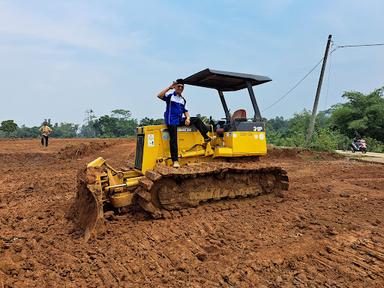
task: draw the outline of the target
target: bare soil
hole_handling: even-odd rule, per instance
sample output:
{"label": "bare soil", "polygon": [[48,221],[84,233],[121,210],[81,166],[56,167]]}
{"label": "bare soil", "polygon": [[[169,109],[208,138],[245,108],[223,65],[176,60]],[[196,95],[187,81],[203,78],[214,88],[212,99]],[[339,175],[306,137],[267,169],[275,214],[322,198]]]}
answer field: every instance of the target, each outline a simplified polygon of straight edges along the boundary
{"label": "bare soil", "polygon": [[271,195],[209,203],[194,209],[173,213],[172,219],[152,220],[139,208],[125,215],[108,217],[107,232],[85,244],[72,223],[65,216],[75,198],[77,171],[94,158],[102,156],[113,166],[121,167],[133,160],[134,144],[133,140],[69,140],[51,139],[49,148],[43,150],[38,140],[0,140],[0,287],[292,287],[384,287],[384,165],[351,161],[329,154],[298,150],[274,150],[261,162],[284,167],[290,178],[290,189],[282,198]]}

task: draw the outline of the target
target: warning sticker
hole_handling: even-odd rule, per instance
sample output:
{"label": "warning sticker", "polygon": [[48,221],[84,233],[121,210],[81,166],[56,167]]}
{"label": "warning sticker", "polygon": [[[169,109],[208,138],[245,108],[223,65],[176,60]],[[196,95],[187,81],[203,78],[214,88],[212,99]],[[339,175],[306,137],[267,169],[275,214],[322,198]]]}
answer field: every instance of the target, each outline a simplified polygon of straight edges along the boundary
{"label": "warning sticker", "polygon": [[155,145],[154,134],[148,134],[148,141],[147,143],[148,147],[154,147]]}

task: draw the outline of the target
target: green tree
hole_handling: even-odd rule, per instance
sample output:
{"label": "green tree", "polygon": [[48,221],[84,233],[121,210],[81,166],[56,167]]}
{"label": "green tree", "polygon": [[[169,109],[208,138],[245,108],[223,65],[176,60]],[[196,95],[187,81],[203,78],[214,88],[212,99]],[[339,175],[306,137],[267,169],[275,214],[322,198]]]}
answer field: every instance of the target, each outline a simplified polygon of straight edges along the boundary
{"label": "green tree", "polygon": [[122,120],[127,120],[131,119],[131,112],[129,110],[121,109],[116,109],[111,111],[111,117],[116,118]]}
{"label": "green tree", "polygon": [[104,115],[94,120],[93,126],[96,132],[96,136],[105,137],[118,137],[131,136],[135,134],[138,123],[136,119],[132,119],[129,110],[117,109],[111,112],[111,115]]}
{"label": "green tree", "polygon": [[112,137],[117,135],[114,135],[114,130],[117,125],[117,118],[110,117],[109,115],[104,115],[95,120],[94,125],[93,125],[95,129],[97,136]]}
{"label": "green tree", "polygon": [[141,118],[139,125],[140,126],[142,127],[143,126],[157,125],[164,124],[164,123],[163,119],[155,119],[146,117],[142,119]]}
{"label": "green tree", "polygon": [[[267,121],[267,142],[280,146],[299,147],[303,147],[307,144],[305,140],[311,115],[310,111],[305,109],[299,113],[295,113],[293,117],[285,121],[281,116]],[[327,143],[334,147],[338,146],[329,140],[337,134],[328,129],[329,123],[329,111],[322,111],[317,114],[315,125],[315,132],[316,136],[313,140],[310,147],[320,150],[325,150]]]}
{"label": "green tree", "polygon": [[288,125],[289,133],[292,133],[305,134],[308,128],[308,127],[310,120],[311,114],[309,110],[304,109],[304,111],[300,113],[295,113],[293,117],[288,121]]}
{"label": "green tree", "polygon": [[79,126],[78,124],[70,123],[59,123],[61,124],[56,123],[55,124],[53,127],[53,136],[59,138],[72,138],[77,137],[78,133],[77,133]]}
{"label": "green tree", "polygon": [[343,98],[347,99],[347,102],[343,104],[338,104],[332,107],[332,112],[330,120],[331,127],[345,134],[351,138],[354,136],[356,130],[361,136],[368,137],[384,142],[384,105],[383,92],[384,88],[380,88],[366,95],[362,93],[353,91],[344,93]]}
{"label": "green tree", "polygon": [[277,116],[277,117],[270,119],[266,121],[266,125],[267,133],[269,132],[267,131],[273,131],[282,135],[286,136],[288,132],[288,120],[286,120],[282,117]]}
{"label": "green tree", "polygon": [[1,122],[0,130],[4,131],[8,137],[14,132],[17,130],[18,126],[14,121],[15,120],[5,120]]}
{"label": "green tree", "polygon": [[35,138],[40,136],[40,134],[39,127],[35,126],[31,127],[27,127],[24,125],[20,126],[15,132],[15,137],[20,138]]}

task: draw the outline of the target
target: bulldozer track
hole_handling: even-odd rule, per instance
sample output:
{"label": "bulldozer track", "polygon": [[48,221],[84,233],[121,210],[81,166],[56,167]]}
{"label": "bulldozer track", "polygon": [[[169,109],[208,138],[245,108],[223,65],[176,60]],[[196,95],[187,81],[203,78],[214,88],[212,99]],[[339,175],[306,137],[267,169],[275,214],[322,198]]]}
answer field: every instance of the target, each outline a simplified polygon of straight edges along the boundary
{"label": "bulldozer track", "polygon": [[[179,210],[174,210],[166,211],[162,216],[162,218],[167,219],[176,219],[189,216],[194,216],[204,214],[219,214],[227,211],[227,212],[244,209],[246,207],[255,207],[255,203],[252,200],[252,196],[242,199],[241,207],[239,204],[239,196],[233,199],[227,198],[229,199],[220,199],[220,201],[214,200],[208,200],[202,203],[196,207],[187,208]],[[245,201],[249,200],[249,202]]]}
{"label": "bulldozer track", "polygon": [[137,201],[141,207],[155,218],[169,218],[180,217],[180,215],[187,215],[189,212],[187,208],[195,207],[203,203],[216,200],[258,196],[259,195],[274,193],[280,195],[284,190],[288,190],[288,177],[286,171],[280,167],[273,167],[250,163],[223,163],[202,163],[177,169],[165,166],[158,166],[153,170],[147,172],[144,179],[140,181],[141,186],[136,189]]}

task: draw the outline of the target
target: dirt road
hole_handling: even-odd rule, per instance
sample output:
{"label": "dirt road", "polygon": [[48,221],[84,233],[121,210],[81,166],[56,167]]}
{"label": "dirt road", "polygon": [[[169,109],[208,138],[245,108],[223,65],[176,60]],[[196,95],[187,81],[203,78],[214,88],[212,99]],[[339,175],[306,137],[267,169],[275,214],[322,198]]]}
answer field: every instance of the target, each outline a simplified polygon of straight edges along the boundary
{"label": "dirt road", "polygon": [[172,219],[152,220],[139,210],[123,216],[112,217],[108,220],[106,233],[87,243],[83,242],[72,223],[64,217],[75,196],[77,170],[98,156],[103,156],[114,166],[125,166],[127,159],[133,160],[134,142],[121,140],[52,140],[47,150],[40,149],[37,140],[0,141],[0,287],[384,287],[384,166],[341,159],[332,155],[292,150],[274,150],[262,162],[284,166],[290,177],[291,187],[282,199],[271,195],[212,203],[181,212]]}
{"label": "dirt road", "polygon": [[357,152],[353,153],[350,151],[336,150],[337,153],[344,155],[349,158],[352,159],[356,159],[362,161],[371,162],[375,162],[384,164],[384,153],[366,152],[368,153],[362,154],[361,152]]}

